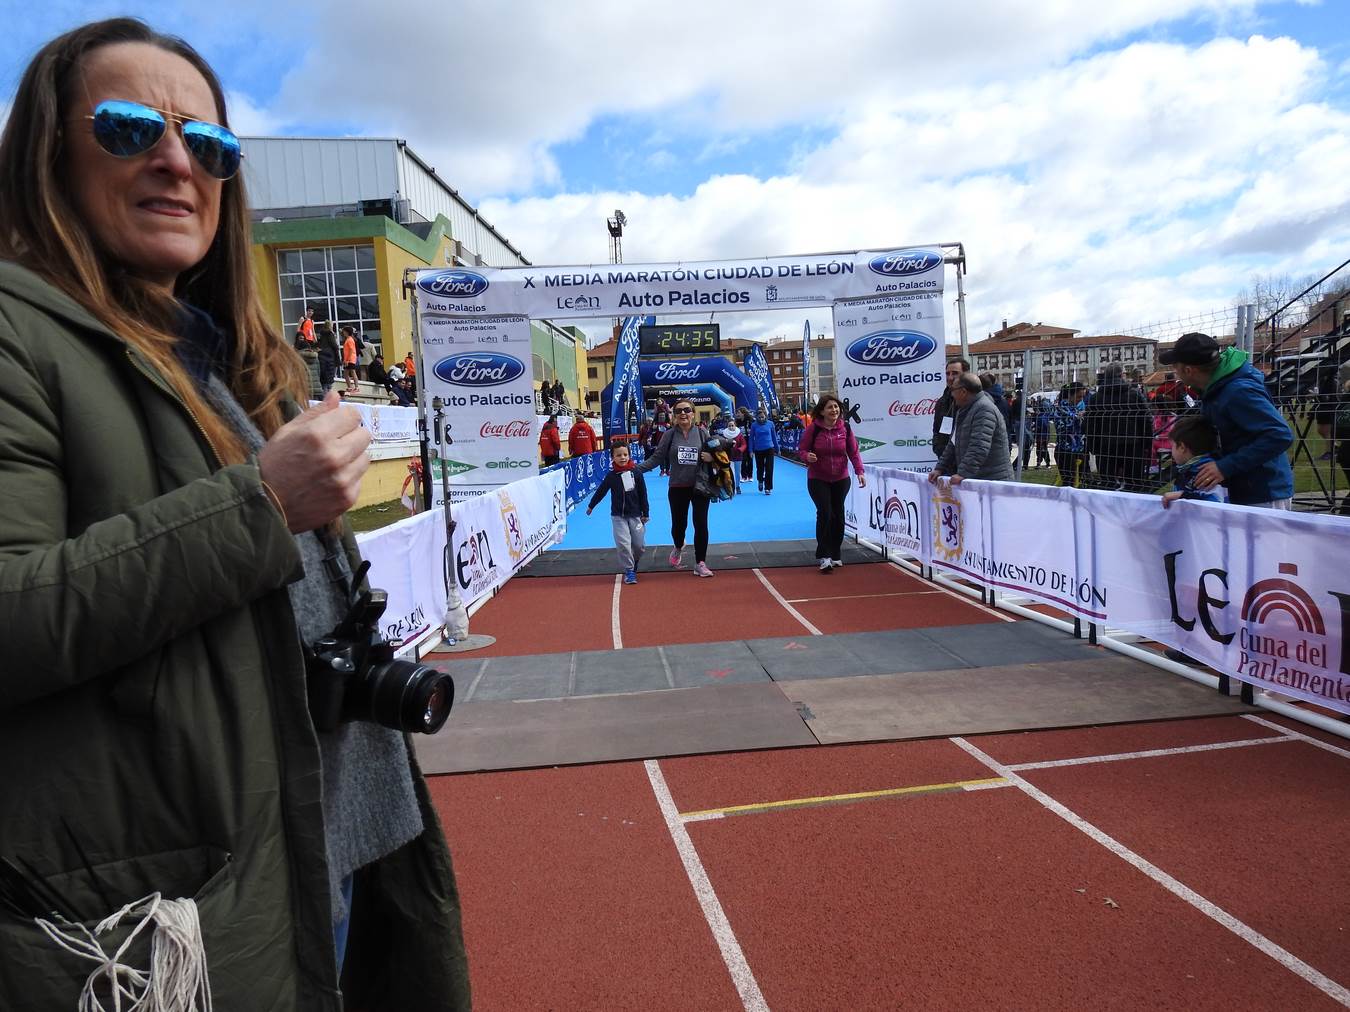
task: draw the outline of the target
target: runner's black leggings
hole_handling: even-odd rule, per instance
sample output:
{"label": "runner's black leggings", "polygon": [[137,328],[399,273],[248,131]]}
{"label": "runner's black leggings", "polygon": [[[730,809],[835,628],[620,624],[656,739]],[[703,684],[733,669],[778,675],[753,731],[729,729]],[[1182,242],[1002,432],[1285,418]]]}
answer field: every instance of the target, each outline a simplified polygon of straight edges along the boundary
{"label": "runner's black leggings", "polygon": [[847,477],[833,483],[822,479],[808,478],[807,483],[808,492],[816,507],[816,557],[835,560],[841,559],[842,542],[845,530],[845,501],[851,485],[851,479]]}
{"label": "runner's black leggings", "polygon": [[692,505],[693,516],[695,559],[696,563],[705,562],[709,543],[708,514],[710,501],[706,498],[694,495],[692,487],[673,487],[668,488],[668,499],[671,516],[671,532],[674,545],[678,549],[684,547],[689,509]]}
{"label": "runner's black leggings", "polygon": [[766,491],[771,491],[773,487],[774,457],[774,450],[760,450],[754,452],[759,475],[759,481]]}

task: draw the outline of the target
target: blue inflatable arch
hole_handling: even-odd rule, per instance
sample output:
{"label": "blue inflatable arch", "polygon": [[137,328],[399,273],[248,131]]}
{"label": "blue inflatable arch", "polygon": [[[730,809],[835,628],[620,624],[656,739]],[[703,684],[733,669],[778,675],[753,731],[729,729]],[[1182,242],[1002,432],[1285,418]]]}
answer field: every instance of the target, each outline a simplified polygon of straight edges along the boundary
{"label": "blue inflatable arch", "polygon": [[[651,387],[688,387],[705,390],[714,394],[713,399],[726,407],[728,399],[733,410],[744,407],[753,412],[758,407],[759,393],[752,380],[738,367],[726,357],[699,357],[685,360],[653,359],[640,359],[639,364],[640,381],[644,389]],[[635,420],[616,417],[616,412],[622,412],[624,406],[613,404],[612,383],[604,388],[601,397],[602,416],[606,436],[616,432],[632,431],[627,427]],[[722,391],[726,399],[715,395],[716,390]]]}

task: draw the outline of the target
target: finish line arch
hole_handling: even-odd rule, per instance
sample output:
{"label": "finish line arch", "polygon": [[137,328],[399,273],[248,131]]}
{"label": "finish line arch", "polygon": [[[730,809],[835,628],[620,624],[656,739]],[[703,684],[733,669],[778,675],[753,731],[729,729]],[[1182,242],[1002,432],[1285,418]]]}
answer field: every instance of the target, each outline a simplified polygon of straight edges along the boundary
{"label": "finish line arch", "polygon": [[[529,320],[598,319],[655,314],[670,316],[830,307],[834,319],[836,389],[858,407],[860,420],[852,426],[867,463],[928,470],[934,463],[929,445],[931,418],[923,413],[942,393],[946,341],[943,296],[947,264],[955,268],[961,344],[966,345],[963,281],[966,259],[960,242],[930,245],[745,260],[568,266],[474,267],[410,270],[404,275],[413,294],[415,342],[419,359],[419,404],[424,432],[431,432],[428,404],[437,397],[454,438],[452,484],[493,486],[528,473],[519,463],[538,460],[535,425],[523,437],[515,421],[533,401]],[[635,326],[625,328],[615,363],[614,397],[626,401],[643,378]]]}

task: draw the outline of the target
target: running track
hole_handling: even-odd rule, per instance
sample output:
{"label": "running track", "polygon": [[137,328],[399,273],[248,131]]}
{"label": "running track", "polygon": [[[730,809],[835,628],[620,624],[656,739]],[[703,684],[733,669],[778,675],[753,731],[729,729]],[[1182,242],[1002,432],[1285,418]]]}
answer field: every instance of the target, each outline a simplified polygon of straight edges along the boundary
{"label": "running track", "polygon": [[[1350,1007],[1350,752],[1342,741],[1279,719],[1225,717],[1005,735],[745,753],[431,778],[431,789],[456,858],[477,1007],[483,1009],[1081,1009],[1310,1009]],[[474,630],[497,635],[496,656],[697,641],[993,622],[1006,618],[883,564],[819,574],[810,570],[735,571],[702,581],[683,573],[652,573],[635,587],[617,587],[612,577],[514,581],[474,619]],[[609,610],[572,604],[609,599]]]}

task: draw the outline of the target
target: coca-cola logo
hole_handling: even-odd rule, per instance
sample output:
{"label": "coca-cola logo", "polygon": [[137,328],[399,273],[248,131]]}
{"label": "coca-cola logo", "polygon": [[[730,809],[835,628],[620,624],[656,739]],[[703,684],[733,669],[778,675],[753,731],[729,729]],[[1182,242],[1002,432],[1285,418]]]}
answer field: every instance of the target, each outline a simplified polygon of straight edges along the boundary
{"label": "coca-cola logo", "polygon": [[507,438],[522,438],[531,437],[533,430],[532,423],[527,420],[513,420],[503,423],[484,422],[480,429],[480,436],[484,437]]}
{"label": "coca-cola logo", "polygon": [[914,402],[893,401],[889,410],[889,416],[907,416],[930,415],[936,413],[937,399],[929,398]]}

